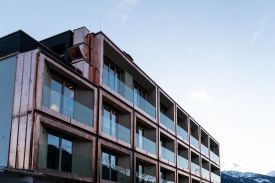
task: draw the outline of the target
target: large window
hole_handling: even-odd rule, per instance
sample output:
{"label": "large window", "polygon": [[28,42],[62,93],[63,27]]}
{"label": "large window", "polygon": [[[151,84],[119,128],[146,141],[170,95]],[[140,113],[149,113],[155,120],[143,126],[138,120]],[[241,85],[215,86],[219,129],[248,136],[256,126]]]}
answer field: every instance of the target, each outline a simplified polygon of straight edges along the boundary
{"label": "large window", "polygon": [[72,141],[62,138],[62,137],[51,134],[48,134],[48,142],[47,161],[47,168],[67,172],[71,172],[72,170]]}
{"label": "large window", "polygon": [[93,125],[93,116],[94,98],[93,91],[87,87],[83,86],[78,86],[69,81],[64,79],[60,76],[54,72],[46,69],[45,74],[43,90],[43,98],[42,102],[43,106],[47,107],[55,111],[63,114],[78,121],[91,126]]}
{"label": "large window", "polygon": [[118,112],[112,109],[112,108],[105,105],[104,104],[103,111],[103,132],[112,136],[117,137],[117,127],[116,123],[117,125],[118,116]]}
{"label": "large window", "polygon": [[107,61],[104,62],[103,71],[103,82],[112,89],[116,91],[117,91],[121,88],[119,88],[121,72],[120,71],[117,67],[111,64]]}

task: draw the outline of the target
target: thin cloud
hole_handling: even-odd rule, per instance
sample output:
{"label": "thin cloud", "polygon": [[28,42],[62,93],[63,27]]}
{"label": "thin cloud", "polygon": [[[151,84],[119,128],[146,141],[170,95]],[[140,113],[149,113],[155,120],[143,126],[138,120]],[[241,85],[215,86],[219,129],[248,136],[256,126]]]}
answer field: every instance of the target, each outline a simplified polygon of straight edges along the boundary
{"label": "thin cloud", "polygon": [[120,18],[118,19],[122,22],[124,22],[128,19],[129,15],[134,7],[139,4],[139,0],[118,0],[120,1],[115,1],[116,3],[112,9],[110,13],[110,16]]}
{"label": "thin cloud", "polygon": [[257,30],[253,33],[252,38],[252,43],[254,43],[256,39],[257,39],[262,35],[266,28],[272,16],[269,14],[267,15],[266,15],[260,18],[258,24],[259,22],[259,26]]}
{"label": "thin cloud", "polygon": [[191,92],[191,98],[197,100],[207,100],[211,98],[211,96],[206,92],[208,91],[202,90],[197,90],[199,91],[195,91]]}

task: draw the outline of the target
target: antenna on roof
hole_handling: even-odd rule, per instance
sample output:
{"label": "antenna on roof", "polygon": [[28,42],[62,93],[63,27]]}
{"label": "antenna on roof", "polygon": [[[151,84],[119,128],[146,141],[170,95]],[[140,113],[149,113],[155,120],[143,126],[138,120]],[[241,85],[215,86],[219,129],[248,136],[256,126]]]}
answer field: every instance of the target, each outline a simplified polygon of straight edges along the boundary
{"label": "antenna on roof", "polygon": [[100,17],[100,31],[102,31],[102,27],[101,16]]}

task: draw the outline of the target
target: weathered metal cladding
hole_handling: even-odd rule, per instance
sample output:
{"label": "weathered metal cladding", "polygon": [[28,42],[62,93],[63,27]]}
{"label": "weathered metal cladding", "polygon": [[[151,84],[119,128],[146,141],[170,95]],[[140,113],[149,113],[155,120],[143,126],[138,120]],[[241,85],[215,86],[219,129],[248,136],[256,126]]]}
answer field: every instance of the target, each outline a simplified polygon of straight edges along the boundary
{"label": "weathered metal cladding", "polygon": [[8,166],[11,168],[25,169],[29,169],[30,165],[31,145],[33,120],[32,115],[33,105],[33,101],[35,89],[36,66],[37,62],[36,61],[38,50],[31,51],[17,55],[16,66],[16,76],[14,93],[13,102],[14,100],[13,107],[12,123],[11,134],[10,146],[9,155],[9,162]]}

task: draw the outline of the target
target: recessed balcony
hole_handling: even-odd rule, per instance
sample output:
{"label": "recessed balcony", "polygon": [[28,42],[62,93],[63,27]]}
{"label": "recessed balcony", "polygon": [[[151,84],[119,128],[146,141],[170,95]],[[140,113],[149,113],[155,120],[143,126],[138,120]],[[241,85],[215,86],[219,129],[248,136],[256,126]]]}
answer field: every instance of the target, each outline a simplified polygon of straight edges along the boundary
{"label": "recessed balcony", "polygon": [[120,153],[116,151],[114,151],[108,148],[103,147],[102,150],[101,155],[101,159],[100,163],[101,167],[101,180],[108,182],[119,182],[126,183],[131,182],[131,175],[130,156],[126,154]]}
{"label": "recessed balcony", "polygon": [[216,183],[220,183],[221,181],[220,173],[220,169],[216,166],[212,164],[211,165],[211,182]]}
{"label": "recessed balcony", "polygon": [[210,140],[210,159],[218,165],[220,164],[219,150],[219,146],[211,137]]}
{"label": "recessed balcony", "polygon": [[161,167],[160,174],[160,183],[175,183],[175,171],[172,171],[165,168]]}
{"label": "recessed balcony", "polygon": [[120,140],[129,144],[131,143],[131,121],[130,123],[131,118],[131,114],[127,111],[122,110],[115,107],[109,104],[105,103],[103,103],[102,112],[102,123],[101,128],[103,133],[112,137],[116,139]]}
{"label": "recessed balcony", "polygon": [[186,170],[189,170],[189,152],[188,148],[178,143],[178,147],[177,164],[178,168]]}
{"label": "recessed balcony", "polygon": [[178,108],[177,109],[177,137],[182,140],[188,143],[189,140],[188,135],[188,116],[182,111]]}
{"label": "recessed balcony", "polygon": [[189,180],[189,176],[180,174],[178,174],[178,183],[190,183]]}
{"label": "recessed balcony", "polygon": [[143,121],[141,119],[137,118],[136,133],[136,146],[138,149],[142,149],[143,151],[148,152],[154,155],[156,155],[157,144],[156,143],[156,129]]}
{"label": "recessed balcony", "polygon": [[208,149],[209,143],[209,137],[207,133],[203,130],[201,128],[201,152],[204,156],[209,157],[209,147]]}
{"label": "recessed balcony", "polygon": [[66,78],[59,75],[53,71],[46,69],[45,73],[43,89],[42,100],[42,105],[54,111],[62,114],[73,119],[85,124],[89,126],[93,126],[93,120],[94,98],[94,94],[93,90],[89,89],[89,88],[71,81]]}
{"label": "recessed balcony", "polygon": [[173,134],[175,131],[174,114],[174,104],[166,95],[161,92],[160,93],[160,124],[166,128],[167,130],[172,132]]}
{"label": "recessed balcony", "polygon": [[200,159],[199,155],[193,152],[191,152],[191,173],[197,176],[200,176],[201,172],[200,167]]}
{"label": "recessed balcony", "polygon": [[200,150],[199,135],[199,127],[191,118],[190,123],[190,145],[194,148],[199,151]]}
{"label": "recessed balcony", "polygon": [[203,158],[202,159],[202,165],[201,172],[201,176],[203,179],[210,180],[210,174],[209,167],[210,169],[209,165],[209,161]]}
{"label": "recessed balcony", "polygon": [[84,141],[64,134],[50,129],[47,129],[42,126],[41,132],[39,140],[39,158],[38,167],[41,168],[63,173],[69,173],[73,176],[82,177],[92,177],[92,143],[88,141]]}
{"label": "recessed balcony", "polygon": [[140,159],[138,159],[136,163],[136,183],[155,183],[157,182],[156,175],[156,165],[145,161]]}
{"label": "recessed balcony", "polygon": [[174,164],[175,162],[175,144],[174,140],[167,136],[161,133],[160,140],[160,157],[165,160],[169,162]]}

